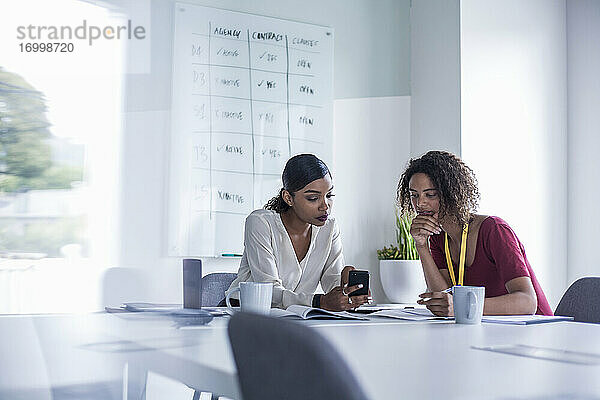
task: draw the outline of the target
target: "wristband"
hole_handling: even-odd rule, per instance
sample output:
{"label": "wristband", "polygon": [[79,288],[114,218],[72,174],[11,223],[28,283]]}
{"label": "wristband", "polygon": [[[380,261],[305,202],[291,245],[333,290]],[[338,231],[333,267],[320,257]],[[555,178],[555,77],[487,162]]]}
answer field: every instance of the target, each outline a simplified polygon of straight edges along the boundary
{"label": "wristband", "polygon": [[322,294],[315,294],[312,301],[312,307],[315,308],[320,308],[320,306]]}

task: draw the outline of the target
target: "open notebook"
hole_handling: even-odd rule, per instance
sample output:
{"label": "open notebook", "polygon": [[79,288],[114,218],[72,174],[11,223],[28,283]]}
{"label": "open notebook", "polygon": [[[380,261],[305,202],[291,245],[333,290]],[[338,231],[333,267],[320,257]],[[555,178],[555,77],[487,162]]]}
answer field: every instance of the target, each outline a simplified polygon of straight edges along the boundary
{"label": "open notebook", "polygon": [[273,317],[296,318],[305,319],[338,319],[361,320],[368,320],[368,318],[356,315],[354,315],[344,311],[338,312],[332,311],[300,305],[292,305],[284,310],[282,309],[272,308],[270,315]]}

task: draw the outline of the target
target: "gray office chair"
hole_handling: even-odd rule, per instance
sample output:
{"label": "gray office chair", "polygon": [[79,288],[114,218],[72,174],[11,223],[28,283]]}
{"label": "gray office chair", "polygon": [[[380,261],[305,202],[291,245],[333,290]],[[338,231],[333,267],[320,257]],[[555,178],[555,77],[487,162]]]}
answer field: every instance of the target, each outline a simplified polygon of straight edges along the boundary
{"label": "gray office chair", "polygon": [[230,320],[228,332],[237,368],[242,397],[246,400],[307,400],[329,400],[334,399],[357,400],[367,399],[354,375],[341,357],[325,339],[312,329],[295,322],[247,313],[236,313]]}
{"label": "gray office chair", "polygon": [[201,281],[202,287],[202,306],[211,307],[220,306],[224,306],[225,296],[225,292],[229,287],[233,281],[237,277],[237,273],[211,273],[204,276]]}
{"label": "gray office chair", "polygon": [[578,322],[585,322],[600,323],[600,277],[585,277],[574,282],[565,292],[556,309],[555,315],[570,316],[574,317],[574,320]]}

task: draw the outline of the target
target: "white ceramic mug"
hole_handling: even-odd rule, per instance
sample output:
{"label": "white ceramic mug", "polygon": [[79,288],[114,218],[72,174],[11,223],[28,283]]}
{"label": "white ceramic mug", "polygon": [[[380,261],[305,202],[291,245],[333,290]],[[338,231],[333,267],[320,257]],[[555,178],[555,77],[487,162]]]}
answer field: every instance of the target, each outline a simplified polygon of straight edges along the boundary
{"label": "white ceramic mug", "polygon": [[265,315],[269,315],[271,306],[273,283],[257,282],[241,282],[238,287],[226,295],[226,304],[229,309],[233,309],[230,302],[230,296],[238,291],[240,294],[240,304],[242,312],[250,312]]}
{"label": "white ceramic mug", "polygon": [[456,323],[463,324],[480,324],[482,319],[485,297],[485,287],[469,286],[453,286],[453,303],[455,319]]}

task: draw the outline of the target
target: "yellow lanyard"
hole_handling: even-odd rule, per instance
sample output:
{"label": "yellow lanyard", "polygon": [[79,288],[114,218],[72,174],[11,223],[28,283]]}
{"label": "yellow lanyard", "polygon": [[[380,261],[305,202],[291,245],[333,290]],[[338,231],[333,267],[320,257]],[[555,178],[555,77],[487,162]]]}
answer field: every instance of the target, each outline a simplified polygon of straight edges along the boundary
{"label": "yellow lanyard", "polygon": [[448,243],[448,236],[445,232],[445,252],[448,269],[453,285],[454,286],[462,286],[464,279],[464,269],[466,254],[466,241],[468,233],[468,224],[466,224],[463,230],[461,240],[461,248],[459,258],[459,274],[458,285],[456,282],[455,276],[450,254]]}

